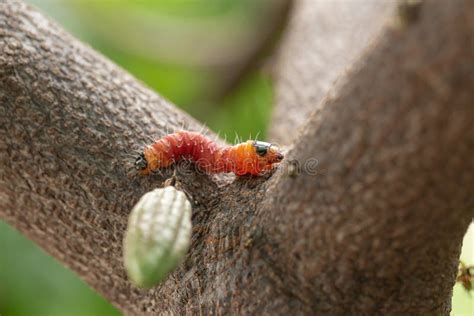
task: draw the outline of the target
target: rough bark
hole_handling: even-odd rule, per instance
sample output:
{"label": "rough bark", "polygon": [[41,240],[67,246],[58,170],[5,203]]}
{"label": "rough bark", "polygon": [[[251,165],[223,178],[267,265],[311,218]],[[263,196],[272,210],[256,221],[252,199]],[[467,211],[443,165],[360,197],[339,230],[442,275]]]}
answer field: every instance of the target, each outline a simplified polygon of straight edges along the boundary
{"label": "rough bark", "polygon": [[[71,268],[115,305],[130,314],[235,313],[269,314],[302,313],[346,315],[351,314],[447,314],[461,238],[473,215],[474,166],[471,158],[474,153],[473,64],[474,5],[470,0],[460,1],[431,1],[423,3],[418,21],[386,24],[373,44],[308,121],[301,136],[289,152],[286,161],[275,174],[259,178],[210,177],[194,173],[192,167],[178,168],[178,182],[194,201],[192,246],[184,263],[162,284],[148,291],[135,289],[125,277],[121,257],[121,242],[128,212],[141,194],[162,183],[162,178],[140,178],[129,172],[133,148],[147,141],[148,135],[161,136],[169,130],[181,127],[197,130],[199,125],[99,55],[73,39],[32,9],[16,1],[0,3],[0,216]],[[305,169],[298,175],[286,172],[294,160],[304,163],[318,159],[316,174]],[[320,89],[307,84],[298,89]],[[303,70],[312,76],[312,66]]]}
{"label": "rough bark", "polygon": [[362,0],[340,1],[342,0],[330,1],[299,0],[295,2],[293,13],[281,44],[281,49],[278,54],[275,73],[276,77],[276,103],[269,132],[270,139],[282,145],[289,145],[298,135],[298,129],[320,103],[336,80],[357,58],[368,44],[381,30],[384,23],[391,15],[395,1]]}
{"label": "rough bark", "polygon": [[[418,19],[400,20],[395,11],[390,21],[362,57],[343,77],[302,129],[302,133],[287,155],[287,161],[297,161],[304,166],[300,175],[293,178],[281,173],[273,179],[260,213],[263,219],[257,223],[267,244],[260,250],[266,253],[273,269],[285,275],[285,287],[298,290],[292,293],[311,306],[312,313],[319,314],[356,315],[394,314],[425,315],[448,314],[454,277],[462,238],[474,214],[474,146],[474,1],[426,1],[411,10],[418,10]],[[288,100],[297,89],[301,95],[310,95],[317,86],[296,84],[292,89],[279,91]],[[300,68],[300,77],[309,78],[316,76],[317,67]],[[313,64],[313,55],[295,56],[303,64]],[[313,104],[310,98],[304,100],[303,107]]]}

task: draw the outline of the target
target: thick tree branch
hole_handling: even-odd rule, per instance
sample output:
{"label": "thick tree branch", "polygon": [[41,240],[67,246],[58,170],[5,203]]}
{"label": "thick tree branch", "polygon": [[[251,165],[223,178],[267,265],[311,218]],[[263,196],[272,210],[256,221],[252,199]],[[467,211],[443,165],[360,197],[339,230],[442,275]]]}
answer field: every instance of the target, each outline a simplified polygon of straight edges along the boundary
{"label": "thick tree branch", "polygon": [[292,16],[278,55],[276,75],[276,102],[270,127],[270,139],[284,145],[288,145],[296,138],[297,130],[326,95],[336,79],[352,64],[362,51],[381,29],[384,21],[389,17],[395,1],[362,0],[342,1],[328,1],[300,0],[295,3]]}
{"label": "thick tree branch", "polygon": [[[299,139],[287,155],[286,162],[295,160],[303,164],[302,173],[294,178],[283,172],[274,177],[260,214],[264,221],[256,220],[256,231],[261,231],[263,243],[257,249],[268,257],[269,266],[282,275],[287,288],[299,289],[292,293],[311,306],[312,312],[318,314],[356,315],[391,314],[430,315],[448,314],[452,290],[462,238],[474,214],[474,113],[474,2],[469,0],[443,1],[425,1],[419,6],[418,19],[399,20],[396,11],[375,42],[324,101],[319,110],[312,115]],[[317,67],[300,68],[300,76],[306,78],[317,76]],[[310,95],[318,84],[297,87],[302,95]],[[301,63],[312,65],[313,57],[309,51]],[[293,89],[279,91],[279,95],[293,95]],[[303,107],[312,105],[312,99],[304,99]],[[316,158],[319,164],[307,164]]]}

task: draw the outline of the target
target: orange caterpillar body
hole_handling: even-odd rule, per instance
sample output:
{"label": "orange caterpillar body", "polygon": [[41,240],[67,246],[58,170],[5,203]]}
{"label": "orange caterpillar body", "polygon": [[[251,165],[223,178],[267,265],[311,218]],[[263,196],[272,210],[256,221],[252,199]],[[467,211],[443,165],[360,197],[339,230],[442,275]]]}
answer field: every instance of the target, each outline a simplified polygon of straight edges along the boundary
{"label": "orange caterpillar body", "polygon": [[135,166],[141,175],[147,175],[160,169],[165,168],[182,159],[188,159],[192,161],[200,168],[209,173],[233,172],[237,175],[243,175],[247,174],[258,175],[265,171],[270,170],[274,164],[279,162],[283,159],[283,155],[276,146],[269,143],[251,140],[231,146],[224,146],[220,145],[197,132],[183,131],[170,134],[145,147],[144,152],[138,156],[135,162]]}

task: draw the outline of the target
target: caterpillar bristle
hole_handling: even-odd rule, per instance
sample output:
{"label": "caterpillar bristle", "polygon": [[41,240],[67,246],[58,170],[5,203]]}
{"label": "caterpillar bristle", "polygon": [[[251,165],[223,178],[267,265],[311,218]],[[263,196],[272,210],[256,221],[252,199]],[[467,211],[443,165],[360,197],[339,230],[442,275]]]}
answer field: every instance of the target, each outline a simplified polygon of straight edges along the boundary
{"label": "caterpillar bristle", "polygon": [[220,137],[220,132],[222,131],[219,130],[214,137],[214,141],[217,142],[218,141]]}
{"label": "caterpillar bristle", "polygon": [[206,125],[206,123],[204,122],[201,127],[199,131],[197,132],[202,135],[206,135],[207,130]]}
{"label": "caterpillar bristle", "polygon": [[[255,137],[255,141],[259,140],[258,139],[258,137],[260,133],[260,131],[258,131]],[[252,139],[251,137],[250,139]]]}
{"label": "caterpillar bristle", "polygon": [[234,145],[240,143],[240,141],[239,134],[238,136],[236,131],[234,131]]}

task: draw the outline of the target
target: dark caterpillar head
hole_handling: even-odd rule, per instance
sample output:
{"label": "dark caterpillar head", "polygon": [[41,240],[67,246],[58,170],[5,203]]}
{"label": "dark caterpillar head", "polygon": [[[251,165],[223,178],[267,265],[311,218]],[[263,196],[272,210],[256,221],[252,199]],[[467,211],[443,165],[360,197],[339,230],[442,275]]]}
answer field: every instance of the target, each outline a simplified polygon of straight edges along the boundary
{"label": "dark caterpillar head", "polygon": [[148,168],[148,163],[144,154],[145,153],[141,153],[136,159],[134,164],[137,171],[142,171]]}
{"label": "dark caterpillar head", "polygon": [[254,141],[253,144],[256,154],[261,157],[266,159],[269,163],[273,163],[281,161],[284,157],[284,156],[280,151],[276,145],[270,143],[259,141]]}

